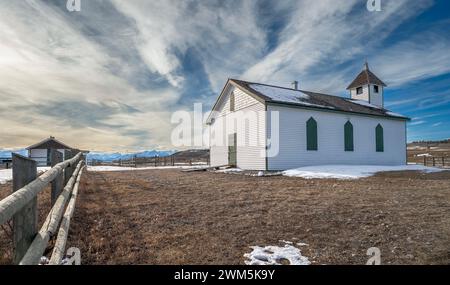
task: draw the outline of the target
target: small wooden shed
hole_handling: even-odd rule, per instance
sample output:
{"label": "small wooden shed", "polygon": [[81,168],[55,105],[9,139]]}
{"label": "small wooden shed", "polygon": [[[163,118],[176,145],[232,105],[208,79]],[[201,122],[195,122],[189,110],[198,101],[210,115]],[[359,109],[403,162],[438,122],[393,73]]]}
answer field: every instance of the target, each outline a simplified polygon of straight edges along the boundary
{"label": "small wooden shed", "polygon": [[28,157],[34,160],[38,163],[38,166],[51,166],[51,152],[53,149],[59,151],[62,155],[64,161],[65,159],[65,150],[74,150],[73,148],[59,141],[55,137],[51,137],[48,138],[27,148],[28,152]]}

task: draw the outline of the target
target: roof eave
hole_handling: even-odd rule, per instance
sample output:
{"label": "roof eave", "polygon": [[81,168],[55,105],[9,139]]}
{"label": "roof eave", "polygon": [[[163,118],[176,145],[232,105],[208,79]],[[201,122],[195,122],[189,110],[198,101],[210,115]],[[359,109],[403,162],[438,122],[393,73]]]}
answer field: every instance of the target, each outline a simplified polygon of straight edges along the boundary
{"label": "roof eave", "polygon": [[411,119],[407,117],[402,117],[386,115],[378,114],[370,114],[361,112],[353,111],[347,111],[334,109],[330,107],[331,108],[316,106],[308,106],[300,104],[279,101],[275,101],[271,100],[273,101],[268,101],[265,103],[270,104],[277,105],[281,105],[289,107],[294,107],[304,109],[312,109],[326,111],[341,113],[349,113],[357,115],[373,117],[378,117],[390,119],[394,119],[407,121],[411,121]]}
{"label": "roof eave", "polygon": [[243,92],[264,104],[267,100],[268,99],[260,95],[247,88],[239,83],[240,81],[235,79],[229,78],[226,83],[219,96],[211,110],[206,122],[206,125],[211,125],[212,123],[211,121],[213,112],[217,106],[218,103],[222,97],[226,90],[229,84],[233,85],[233,86],[242,90]]}
{"label": "roof eave", "polygon": [[73,149],[73,148],[57,140],[57,139],[48,138],[38,143],[32,145],[24,149],[28,150],[35,149],[39,146],[52,140],[57,143],[65,147],[65,149]]}

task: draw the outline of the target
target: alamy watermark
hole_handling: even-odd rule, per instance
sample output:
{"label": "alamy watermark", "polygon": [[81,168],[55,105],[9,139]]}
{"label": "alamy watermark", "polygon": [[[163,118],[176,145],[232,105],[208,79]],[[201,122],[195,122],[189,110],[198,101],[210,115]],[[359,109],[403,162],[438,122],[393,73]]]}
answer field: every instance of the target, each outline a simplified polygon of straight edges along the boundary
{"label": "alamy watermark", "polygon": [[63,261],[63,265],[81,265],[81,252],[79,248],[73,247],[67,250],[66,258]]}
{"label": "alamy watermark", "polygon": [[368,11],[371,12],[378,12],[382,11],[381,4],[381,0],[368,0],[366,6]]}
{"label": "alamy watermark", "polygon": [[171,123],[176,125],[171,134],[171,142],[174,147],[192,147],[199,148],[206,147],[216,148],[239,147],[248,147],[259,150],[260,157],[274,157],[278,155],[279,151],[279,111],[271,111],[239,110],[234,112],[224,113],[215,111],[206,113],[203,113],[203,105],[200,103],[195,103],[193,112],[183,111],[178,111],[173,113],[171,119]]}
{"label": "alamy watermark", "polygon": [[372,247],[367,250],[367,255],[371,257],[369,259],[366,264],[367,265],[381,265],[381,251],[380,249],[376,247]]}
{"label": "alamy watermark", "polygon": [[81,10],[81,0],[67,0],[66,5],[66,7],[69,12],[80,12]]}

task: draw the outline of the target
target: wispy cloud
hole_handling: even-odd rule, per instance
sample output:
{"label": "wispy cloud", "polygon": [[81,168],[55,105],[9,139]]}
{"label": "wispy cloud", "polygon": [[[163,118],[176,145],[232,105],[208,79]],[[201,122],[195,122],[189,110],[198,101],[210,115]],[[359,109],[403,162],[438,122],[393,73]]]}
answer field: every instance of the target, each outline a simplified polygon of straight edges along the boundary
{"label": "wispy cloud", "polygon": [[135,21],[139,32],[136,41],[138,49],[145,61],[152,70],[166,77],[173,86],[181,87],[184,77],[180,72],[182,68],[182,56],[192,49],[200,59],[214,89],[218,89],[223,82],[223,78],[233,74],[239,75],[247,65],[256,61],[262,54],[266,41],[266,35],[257,24],[256,14],[258,1],[244,1],[234,0],[225,2],[216,0],[210,1],[146,1],[142,0],[130,1],[118,1],[114,1],[117,8]]}
{"label": "wispy cloud", "polygon": [[421,125],[427,122],[423,120],[419,120],[421,121],[415,121],[409,124],[410,126],[414,126]]}
{"label": "wispy cloud", "polygon": [[[390,48],[386,49],[375,58],[378,71],[385,76],[390,87],[394,87],[419,80],[432,77],[450,72],[450,53],[446,52],[450,49],[450,38],[442,38],[440,35],[431,33],[418,35],[394,45]],[[427,43],[425,46],[423,43]]]}
{"label": "wispy cloud", "polygon": [[[0,117],[1,134],[0,147],[14,148],[28,145],[50,135],[54,135],[81,148],[103,150],[131,150],[147,148],[170,148],[171,114],[174,110],[189,108],[192,102],[199,101],[211,105],[228,77],[235,77],[284,85],[295,79],[300,80],[302,88],[344,95],[346,86],[360,69],[364,58],[368,58],[376,72],[395,89],[417,81],[450,72],[449,38],[440,36],[442,26],[400,39],[389,39],[393,32],[404,23],[432,6],[432,1],[383,1],[383,13],[370,13],[365,8],[365,1],[297,1],[239,0],[181,1],[169,0],[149,1],[139,0],[83,1],[82,12],[70,13],[65,9],[65,1],[5,1],[0,7],[0,108],[1,114],[14,114]],[[387,106],[396,107],[411,106],[410,111],[432,112],[435,107],[450,103],[448,88],[430,90],[428,85],[422,93],[394,96]],[[413,122],[425,121],[426,117],[418,115],[421,119]]]}
{"label": "wispy cloud", "polygon": [[[354,62],[355,58],[366,58],[378,62],[375,58],[379,55],[380,43],[402,22],[416,14],[430,5],[431,1],[418,1],[413,4],[409,1],[392,1],[384,2],[383,13],[369,13],[358,0],[339,2],[331,1],[307,1],[297,2],[297,6],[292,20],[280,36],[280,42],[276,49],[246,71],[244,77],[258,80],[285,84],[297,78],[306,83],[306,88],[312,88],[320,91],[339,92],[344,89],[362,66],[362,61]],[[347,63],[345,69],[340,65]]]}

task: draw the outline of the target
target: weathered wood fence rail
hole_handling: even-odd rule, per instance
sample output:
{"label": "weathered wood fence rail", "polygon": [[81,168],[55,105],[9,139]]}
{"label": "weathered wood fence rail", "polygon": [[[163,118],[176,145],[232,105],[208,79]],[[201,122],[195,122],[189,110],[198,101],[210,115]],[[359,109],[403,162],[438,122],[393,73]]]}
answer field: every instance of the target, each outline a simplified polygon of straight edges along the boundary
{"label": "weathered wood fence rail", "polygon": [[104,162],[94,160],[87,162],[91,165],[109,165],[125,167],[147,167],[151,166],[153,167],[176,166],[181,166],[204,165],[210,165],[209,156],[197,158],[180,158],[172,156],[160,157],[156,156],[143,158],[135,157],[129,159],[123,160],[118,160],[111,162]]}
{"label": "weathered wood fence rail", "polygon": [[[84,157],[81,152],[76,154],[67,152],[65,156],[70,158],[62,162],[62,154],[56,151],[52,151],[52,168],[37,178],[37,165],[36,161],[17,155],[13,154],[13,193],[0,201],[0,226],[12,220],[13,230],[13,247],[14,251],[13,264],[38,265],[50,239],[58,234],[50,264],[60,264],[63,257],[71,217],[73,213],[81,175],[84,168]],[[52,208],[39,232],[37,226],[38,211],[37,206],[37,195],[43,191],[52,182],[51,204]]]}
{"label": "weathered wood fence rail", "polygon": [[421,164],[425,166],[429,166],[446,168],[450,167],[450,157],[442,156],[417,156],[408,160],[408,162]]}

